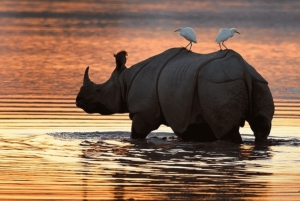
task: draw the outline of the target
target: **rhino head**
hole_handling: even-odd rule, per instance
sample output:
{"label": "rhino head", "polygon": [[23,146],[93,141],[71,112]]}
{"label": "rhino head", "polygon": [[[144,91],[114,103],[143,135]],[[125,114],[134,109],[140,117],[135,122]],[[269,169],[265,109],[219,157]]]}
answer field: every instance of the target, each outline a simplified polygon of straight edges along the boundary
{"label": "rhino head", "polygon": [[123,90],[122,83],[122,76],[124,72],[127,68],[125,67],[127,52],[123,51],[115,55],[116,63],[116,67],[111,76],[106,82],[101,84],[97,84],[90,80],[89,75],[89,67],[87,67],[85,71],[83,80],[83,84],[76,98],[76,106],[82,109],[87,113],[99,113],[103,115],[108,115],[116,113],[123,113],[128,112],[124,99],[122,95],[123,93],[122,88]]}

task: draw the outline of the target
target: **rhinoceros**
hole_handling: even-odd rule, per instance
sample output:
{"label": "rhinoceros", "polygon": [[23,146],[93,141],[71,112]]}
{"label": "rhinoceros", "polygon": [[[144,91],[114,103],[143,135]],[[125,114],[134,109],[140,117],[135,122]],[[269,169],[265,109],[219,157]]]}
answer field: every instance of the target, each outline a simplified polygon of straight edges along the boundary
{"label": "rhinoceros", "polygon": [[108,115],[116,113],[128,113],[132,121],[131,132],[131,138],[138,139],[144,139],[150,132],[159,128],[163,124],[169,126],[179,138],[185,141],[208,141],[223,140],[238,143],[243,143],[239,130],[247,120],[254,134],[256,143],[266,141],[271,129],[271,123],[274,113],[274,103],[267,81],[234,50],[224,50],[208,54],[200,54],[189,51],[184,48],[171,48],[157,55],[151,57],[128,68],[125,66],[127,53],[122,51],[115,55],[116,66],[110,78],[104,84],[96,84],[89,79],[89,67],[85,69],[83,84],[76,98],[76,105],[87,113],[99,113],[103,115]]}

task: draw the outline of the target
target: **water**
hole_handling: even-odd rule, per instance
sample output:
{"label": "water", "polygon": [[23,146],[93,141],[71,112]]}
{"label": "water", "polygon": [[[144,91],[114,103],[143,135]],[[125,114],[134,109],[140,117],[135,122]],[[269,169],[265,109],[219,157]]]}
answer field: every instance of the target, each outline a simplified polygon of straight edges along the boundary
{"label": "water", "polygon": [[[32,0],[14,1],[2,0],[0,7],[0,59],[2,64],[0,74],[0,159],[0,200],[37,199],[108,200],[297,200],[300,196],[300,147],[300,73],[299,69],[300,57],[297,41],[299,34],[300,3],[296,1],[273,1],[269,3],[258,1],[197,1],[153,1],[149,2],[131,1],[36,1]],[[235,145],[222,142],[204,143],[190,143],[182,142],[175,138],[170,129],[163,126],[144,141],[136,141],[129,138],[130,122],[127,114],[110,116],[88,115],[75,106],[75,97],[82,83],[83,73],[86,66],[90,66],[90,78],[98,84],[108,79],[115,65],[113,55],[122,49],[129,52],[127,67],[172,47],[186,46],[188,42],[173,31],[181,26],[194,26],[199,42],[191,49],[196,52],[205,53],[217,51],[220,47],[213,42],[220,27],[236,27],[240,34],[226,42],[226,46],[238,52],[268,80],[275,101],[276,111],[268,144],[255,147],[253,135],[248,125],[241,129],[244,145]]]}

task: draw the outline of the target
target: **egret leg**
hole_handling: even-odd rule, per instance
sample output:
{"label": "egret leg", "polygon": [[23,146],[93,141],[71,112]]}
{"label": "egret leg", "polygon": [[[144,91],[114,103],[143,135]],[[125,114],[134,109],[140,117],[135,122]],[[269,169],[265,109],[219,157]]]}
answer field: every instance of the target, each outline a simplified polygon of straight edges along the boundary
{"label": "egret leg", "polygon": [[192,46],[192,42],[189,43],[191,44],[189,50],[190,51]]}
{"label": "egret leg", "polygon": [[191,41],[185,48],[187,49],[188,46],[192,44]]}
{"label": "egret leg", "polygon": [[219,44],[220,50],[222,50],[220,42]]}
{"label": "egret leg", "polygon": [[228,49],[225,45],[223,41],[222,44],[226,49]]}

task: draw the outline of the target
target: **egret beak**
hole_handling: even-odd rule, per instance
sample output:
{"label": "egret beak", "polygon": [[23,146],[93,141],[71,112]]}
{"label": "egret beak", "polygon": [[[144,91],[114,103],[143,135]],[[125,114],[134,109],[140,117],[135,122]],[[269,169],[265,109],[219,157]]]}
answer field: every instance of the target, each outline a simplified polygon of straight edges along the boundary
{"label": "egret beak", "polygon": [[237,31],[234,31],[239,34],[241,34]]}
{"label": "egret beak", "polygon": [[180,31],[178,30],[180,29],[173,31],[175,32]]}

